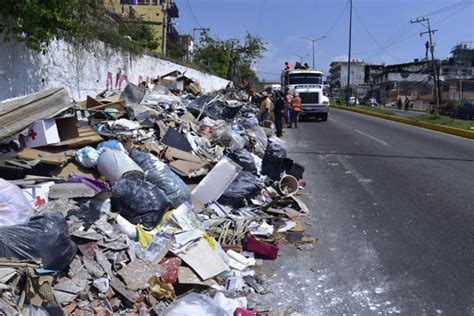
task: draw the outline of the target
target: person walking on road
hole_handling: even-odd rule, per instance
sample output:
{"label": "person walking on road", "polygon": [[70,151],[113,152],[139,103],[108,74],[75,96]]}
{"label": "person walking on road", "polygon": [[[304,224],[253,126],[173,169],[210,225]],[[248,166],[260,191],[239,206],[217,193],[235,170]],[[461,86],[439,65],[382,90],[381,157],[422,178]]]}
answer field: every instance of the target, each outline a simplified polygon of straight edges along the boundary
{"label": "person walking on road", "polygon": [[397,102],[397,107],[400,111],[402,107],[402,101],[401,97],[400,97]]}
{"label": "person walking on road", "polygon": [[409,111],[409,107],[410,103],[408,97],[405,98],[404,108],[405,112],[408,112]]}
{"label": "person walking on road", "polygon": [[274,114],[275,120],[276,136],[281,138],[282,134],[282,122],[283,116],[282,114],[285,108],[285,102],[283,94],[281,91],[275,91],[274,96]]}
{"label": "person walking on road", "polygon": [[262,93],[262,97],[260,103],[260,122],[262,122],[269,119],[269,115],[272,104],[271,100],[268,96],[267,92],[265,91],[263,92]]}
{"label": "person walking on road", "polygon": [[297,125],[299,118],[301,110],[301,98],[300,98],[298,93],[295,93],[294,97],[292,101],[292,120],[294,124],[295,128],[297,128]]}
{"label": "person walking on road", "polygon": [[289,90],[288,90],[285,97],[285,108],[286,114],[285,119],[287,124],[287,128],[291,128],[292,110],[292,101],[293,97]]}

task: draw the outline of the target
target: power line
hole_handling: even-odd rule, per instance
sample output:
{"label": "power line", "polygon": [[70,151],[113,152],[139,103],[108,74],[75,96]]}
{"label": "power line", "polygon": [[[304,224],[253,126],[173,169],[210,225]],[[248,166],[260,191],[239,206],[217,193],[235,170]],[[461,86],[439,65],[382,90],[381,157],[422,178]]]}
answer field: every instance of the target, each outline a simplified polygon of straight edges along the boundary
{"label": "power line", "polygon": [[[399,31],[381,46],[386,49],[390,47],[398,45],[407,40],[414,37],[419,35],[418,32],[411,33],[410,31],[412,27],[411,23],[405,23]],[[474,1],[460,1],[456,3],[439,9],[438,9],[427,14],[424,16],[431,16],[436,15],[440,13],[450,11],[460,6],[466,4],[462,7],[444,18],[433,23],[433,25],[439,24],[449,18],[458,13],[462,11],[473,4],[474,4]],[[358,54],[362,54],[367,53],[371,51],[382,51],[380,48],[363,52],[359,52]],[[380,55],[380,53],[376,53],[367,59],[369,60],[375,57]]]}
{"label": "power line", "polygon": [[266,4],[266,0],[263,0],[262,6],[260,11],[259,13],[257,25],[257,35],[259,35],[260,31],[260,29],[261,21]]}
{"label": "power line", "polygon": [[469,2],[467,5],[452,13],[444,18],[433,23],[433,25],[438,24],[444,21],[460,12],[472,5],[474,4],[474,2]]}
{"label": "power line", "polygon": [[426,17],[436,15],[436,14],[452,10],[456,8],[457,7],[465,5],[463,4],[468,4],[470,5],[474,2],[472,1],[461,0],[461,1],[455,3],[441,8],[429,13],[422,15]]}
{"label": "power line", "polygon": [[346,4],[340,13],[338,17],[333,24],[328,30],[325,34],[327,36],[336,26],[342,18],[349,5],[350,0],[348,0],[346,3]]}
{"label": "power line", "polygon": [[189,0],[186,0],[186,2],[188,6],[192,16],[197,25],[201,28],[202,28],[202,26],[197,19],[191,6]]}
{"label": "power line", "polygon": [[354,6],[354,12],[355,12],[358,19],[361,24],[366,32],[376,45],[387,54],[397,61],[401,62],[401,60],[394,56],[381,45],[370,32],[363,21],[356,8]]}

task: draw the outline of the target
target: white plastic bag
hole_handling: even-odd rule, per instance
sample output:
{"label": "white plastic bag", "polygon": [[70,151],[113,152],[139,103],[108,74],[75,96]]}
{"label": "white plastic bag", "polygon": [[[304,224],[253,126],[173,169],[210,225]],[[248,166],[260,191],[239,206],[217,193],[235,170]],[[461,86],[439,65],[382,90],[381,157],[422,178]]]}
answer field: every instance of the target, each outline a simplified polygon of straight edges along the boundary
{"label": "white plastic bag", "polygon": [[1,178],[0,179],[0,226],[7,226],[26,223],[33,214],[34,212],[25,196],[22,191],[19,187]]}
{"label": "white plastic bag", "polygon": [[196,293],[190,293],[175,301],[161,314],[164,316],[191,316],[189,315],[198,316],[227,316],[226,311],[220,307],[209,297],[205,295]]}

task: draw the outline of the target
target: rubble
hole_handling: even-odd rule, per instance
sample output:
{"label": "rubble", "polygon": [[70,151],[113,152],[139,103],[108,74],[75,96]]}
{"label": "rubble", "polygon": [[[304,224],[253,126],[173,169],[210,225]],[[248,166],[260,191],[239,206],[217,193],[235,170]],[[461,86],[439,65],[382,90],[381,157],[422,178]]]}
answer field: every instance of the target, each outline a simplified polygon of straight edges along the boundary
{"label": "rubble", "polygon": [[[97,314],[156,315],[175,315],[180,313],[198,315],[253,315],[269,308],[246,302],[249,294],[261,295],[270,291],[254,269],[265,260],[277,260],[282,240],[292,241],[302,251],[311,251],[317,239],[305,235],[301,222],[309,210],[300,197],[304,167],[290,159],[271,131],[272,124],[260,126],[255,116],[258,109],[246,102],[247,96],[241,91],[202,93],[198,83],[176,71],[159,78],[151,89],[129,84],[122,93],[110,92],[76,103],[72,102],[64,89],[50,89],[28,96],[0,102],[0,169],[2,173],[0,180],[0,313],[11,314],[31,313],[81,315]],[[54,136],[44,134],[43,141],[32,144],[27,135],[38,128],[46,133],[48,124],[57,131]],[[34,115],[21,117],[27,111]]]}

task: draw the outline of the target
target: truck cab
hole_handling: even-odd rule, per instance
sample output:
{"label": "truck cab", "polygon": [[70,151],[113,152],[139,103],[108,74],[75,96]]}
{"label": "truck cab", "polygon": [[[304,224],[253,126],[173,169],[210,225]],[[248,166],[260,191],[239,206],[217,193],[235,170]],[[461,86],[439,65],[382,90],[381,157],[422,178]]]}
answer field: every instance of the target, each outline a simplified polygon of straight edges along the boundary
{"label": "truck cab", "polygon": [[329,101],[328,97],[324,95],[323,79],[323,75],[322,71],[309,69],[296,69],[288,72],[284,71],[282,74],[282,91],[289,91],[298,93],[302,101],[301,109],[302,109],[300,116],[305,117],[313,117],[320,118],[324,121],[327,121],[329,109]]}

